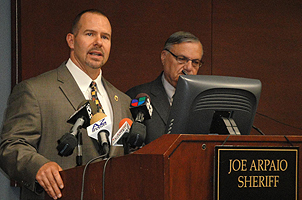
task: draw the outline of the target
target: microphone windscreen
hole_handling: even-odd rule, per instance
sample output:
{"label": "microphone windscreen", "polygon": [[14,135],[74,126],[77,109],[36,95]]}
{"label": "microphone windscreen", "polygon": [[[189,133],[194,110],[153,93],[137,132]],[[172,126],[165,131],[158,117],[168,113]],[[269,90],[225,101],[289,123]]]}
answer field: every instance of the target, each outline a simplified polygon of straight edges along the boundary
{"label": "microphone windscreen", "polygon": [[72,154],[74,149],[77,145],[77,139],[74,135],[67,133],[65,134],[60,138],[61,139],[57,141],[58,143],[57,150],[59,151],[59,155],[64,156],[68,156]]}
{"label": "microphone windscreen", "polygon": [[94,115],[92,117],[90,121],[90,124],[95,124],[93,123],[97,122],[102,119],[106,117],[107,115],[102,112],[99,112]]}
{"label": "microphone windscreen", "polygon": [[132,120],[128,118],[126,118],[122,119],[119,123],[119,127],[120,129],[122,125],[127,121],[131,128],[133,121]]}
{"label": "microphone windscreen", "polygon": [[128,139],[128,143],[129,143],[131,147],[141,147],[145,141],[146,135],[146,126],[143,124],[138,122],[134,122],[131,128]]}

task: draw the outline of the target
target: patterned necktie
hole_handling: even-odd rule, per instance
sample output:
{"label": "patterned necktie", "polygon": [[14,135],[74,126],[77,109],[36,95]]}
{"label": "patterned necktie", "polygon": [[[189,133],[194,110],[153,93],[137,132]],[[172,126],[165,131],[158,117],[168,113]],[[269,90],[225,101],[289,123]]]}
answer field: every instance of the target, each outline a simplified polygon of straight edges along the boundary
{"label": "patterned necktie", "polygon": [[93,100],[97,106],[97,112],[101,112],[100,111],[104,113],[103,107],[102,106],[97,96],[97,93],[96,82],[92,81],[90,85],[92,98],[92,102]]}
{"label": "patterned necktie", "polygon": [[174,97],[175,93],[174,93],[170,100],[170,105],[171,107],[174,99]]}

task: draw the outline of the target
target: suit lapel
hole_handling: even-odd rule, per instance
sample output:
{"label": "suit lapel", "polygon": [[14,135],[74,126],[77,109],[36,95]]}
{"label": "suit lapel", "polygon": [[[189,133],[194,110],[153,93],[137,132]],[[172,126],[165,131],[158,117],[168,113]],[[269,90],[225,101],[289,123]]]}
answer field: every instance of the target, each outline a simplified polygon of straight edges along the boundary
{"label": "suit lapel", "polygon": [[121,117],[121,112],[120,112],[122,108],[121,105],[120,101],[119,103],[119,98],[115,91],[116,90],[106,79],[102,77],[102,81],[105,89],[108,95],[110,103],[111,103],[113,114],[113,133],[115,133],[118,131],[114,128],[116,127],[115,124],[119,124],[119,120]]}
{"label": "suit lapel", "polygon": [[169,115],[170,105],[165,91],[161,81],[161,74],[152,85],[150,93],[152,95],[150,96],[153,109],[156,109],[159,114],[159,115],[165,123],[166,125]]}
{"label": "suit lapel", "polygon": [[[77,85],[76,81],[74,79],[64,63],[58,68],[58,81],[61,83],[59,87],[73,107],[76,111],[80,103],[85,100],[84,96]],[[113,134],[117,131],[114,127],[116,127],[114,124],[119,124],[118,120],[122,117],[120,112],[121,108],[121,104],[115,91],[116,91],[114,87],[107,81],[103,78],[102,79],[103,83],[111,104],[113,112],[113,116],[115,116],[113,119]]]}
{"label": "suit lapel", "polygon": [[76,110],[80,103],[85,100],[85,98],[71,74],[68,70],[64,62],[58,69],[58,81],[61,83],[59,87],[73,107]]}

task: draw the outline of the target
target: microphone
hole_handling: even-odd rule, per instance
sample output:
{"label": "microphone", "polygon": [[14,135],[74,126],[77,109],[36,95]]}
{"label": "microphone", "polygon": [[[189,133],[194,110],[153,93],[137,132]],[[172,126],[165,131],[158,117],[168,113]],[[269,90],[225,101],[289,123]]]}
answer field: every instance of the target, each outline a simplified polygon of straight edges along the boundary
{"label": "microphone", "polygon": [[132,120],[128,118],[125,118],[123,119],[119,122],[119,128],[120,128],[126,124],[130,125],[129,126],[129,130],[133,122]]}
{"label": "microphone", "polygon": [[[79,130],[78,132],[77,137],[77,153],[76,160],[77,166],[81,166],[82,164],[82,154],[83,156],[82,149],[83,142],[82,138],[82,134]],[[91,110],[93,110],[93,113],[91,114],[89,114],[89,118],[92,118],[93,116],[97,111],[97,107],[95,103],[91,100],[88,100],[89,104],[90,102]],[[82,102],[81,103],[78,107],[79,110],[87,101],[86,100]],[[89,124],[88,122],[86,125],[85,123],[85,129]],[[89,109],[88,107],[88,111],[89,113]]]}
{"label": "microphone", "polygon": [[[67,121],[69,123],[73,124],[73,126],[70,131],[70,132],[66,133],[58,140],[58,144],[57,148],[59,155],[64,156],[68,156],[72,154],[74,149],[78,144],[77,138],[76,137],[79,130],[79,129],[87,127],[87,123],[89,126],[89,121],[92,116],[96,111],[96,105],[95,108],[92,101],[87,101],[87,100],[82,102],[77,110]],[[79,141],[80,145],[81,141]],[[80,148],[80,152],[81,154],[81,150]]]}
{"label": "microphone", "polygon": [[130,105],[130,109],[132,116],[135,120],[135,122],[142,122],[145,120],[150,119],[152,115],[153,109],[150,102],[150,97],[145,93],[141,93],[137,95],[135,99],[132,99]]}
{"label": "microphone", "polygon": [[146,136],[146,126],[143,124],[135,121],[132,125],[130,131],[129,136],[127,140],[127,142],[130,146],[132,148],[140,147],[144,144]]}
{"label": "microphone", "polygon": [[103,152],[106,156],[109,154],[110,146],[109,138],[110,132],[112,129],[112,124],[110,120],[108,119],[107,115],[101,112],[100,112],[98,113],[97,113],[91,118],[90,123],[91,125],[87,127],[87,132],[89,136],[95,139],[99,142],[99,144],[102,149],[102,154]]}
{"label": "microphone", "polygon": [[136,96],[136,98],[131,100],[130,106],[130,110],[133,118],[135,119],[132,125],[129,133],[127,138],[125,138],[123,142],[124,150],[124,154],[128,154],[129,152],[129,145],[131,148],[135,148],[143,146],[146,136],[146,127],[143,123],[145,119],[146,120],[151,119],[153,109],[150,102],[150,97],[145,93],[141,93]]}
{"label": "microphone", "polygon": [[79,117],[81,117],[85,119],[85,120],[82,126],[83,128],[87,128],[90,124],[90,121],[94,114],[95,115],[97,112],[97,107],[95,103],[91,100],[84,100],[86,101],[82,101],[78,107],[77,111],[72,115],[71,114],[70,118],[66,121],[71,124],[75,124]]}
{"label": "microphone", "polygon": [[133,123],[131,119],[127,118],[125,118],[121,120],[119,124],[119,129],[116,133],[112,138],[112,146],[116,146],[124,144],[123,143],[122,138],[128,137],[129,133],[132,123]]}
{"label": "microphone", "polygon": [[109,153],[110,149],[109,134],[110,133],[106,130],[101,130],[98,134],[98,140],[100,144],[101,148],[102,146],[102,151],[106,156],[106,158]]}
{"label": "microphone", "polygon": [[131,127],[130,130],[126,130],[124,133],[124,134],[121,139],[123,144],[124,151],[124,155],[126,155],[130,153],[131,152],[133,152],[144,145],[146,134],[146,126],[143,124],[139,122],[133,122]]}

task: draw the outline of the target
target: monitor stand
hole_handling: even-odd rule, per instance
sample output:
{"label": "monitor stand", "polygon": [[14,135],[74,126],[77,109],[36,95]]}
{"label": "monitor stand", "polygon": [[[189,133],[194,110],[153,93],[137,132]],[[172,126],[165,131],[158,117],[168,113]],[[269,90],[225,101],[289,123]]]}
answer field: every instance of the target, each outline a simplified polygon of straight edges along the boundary
{"label": "monitor stand", "polygon": [[232,117],[232,112],[226,111],[215,111],[213,116],[210,129],[210,133],[223,134],[237,135],[241,135],[239,130],[235,122]]}

